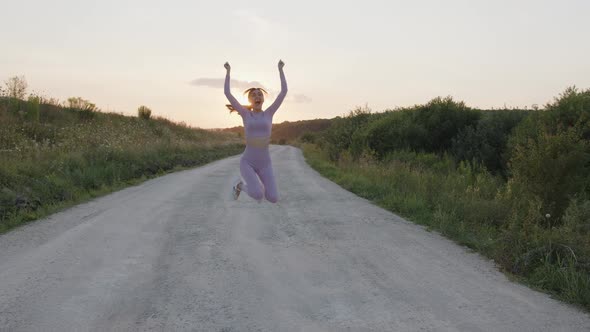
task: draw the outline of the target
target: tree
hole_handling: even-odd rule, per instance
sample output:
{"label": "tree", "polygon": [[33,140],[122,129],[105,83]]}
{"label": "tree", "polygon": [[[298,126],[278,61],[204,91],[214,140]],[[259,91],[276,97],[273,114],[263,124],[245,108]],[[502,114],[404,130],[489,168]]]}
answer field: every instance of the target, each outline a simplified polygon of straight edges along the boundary
{"label": "tree", "polygon": [[26,91],[28,87],[28,85],[24,76],[14,76],[5,81],[6,93],[7,97],[18,99],[24,99],[26,95]]}

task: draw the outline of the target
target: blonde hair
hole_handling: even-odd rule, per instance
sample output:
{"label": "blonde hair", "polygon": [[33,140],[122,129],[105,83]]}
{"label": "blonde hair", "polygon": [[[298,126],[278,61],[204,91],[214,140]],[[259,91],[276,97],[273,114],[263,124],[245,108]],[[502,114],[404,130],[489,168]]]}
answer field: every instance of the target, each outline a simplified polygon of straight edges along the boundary
{"label": "blonde hair", "polygon": [[[248,89],[243,92],[243,95],[248,95],[248,99],[250,96],[250,95],[252,92],[257,90],[263,92],[263,93],[268,95],[268,93],[265,89],[261,88],[257,88],[253,87]],[[237,111],[231,104],[226,104],[226,106],[230,111],[230,113],[234,112],[238,112]],[[245,108],[251,111],[252,111],[253,107],[252,105],[241,105]]]}

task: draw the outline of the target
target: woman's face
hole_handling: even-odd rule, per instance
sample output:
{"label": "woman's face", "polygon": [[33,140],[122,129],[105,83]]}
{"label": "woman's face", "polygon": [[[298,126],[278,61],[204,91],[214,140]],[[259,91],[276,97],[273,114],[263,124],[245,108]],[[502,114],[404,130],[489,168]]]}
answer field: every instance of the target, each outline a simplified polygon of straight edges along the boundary
{"label": "woman's face", "polygon": [[264,96],[262,91],[258,89],[256,89],[249,92],[248,99],[254,109],[261,109],[262,105],[264,101]]}

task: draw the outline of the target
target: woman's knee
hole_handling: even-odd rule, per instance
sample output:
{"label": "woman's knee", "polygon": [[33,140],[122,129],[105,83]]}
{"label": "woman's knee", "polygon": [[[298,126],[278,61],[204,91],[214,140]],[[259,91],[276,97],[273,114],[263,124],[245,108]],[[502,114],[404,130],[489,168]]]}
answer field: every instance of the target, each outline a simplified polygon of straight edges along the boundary
{"label": "woman's knee", "polygon": [[249,196],[256,200],[261,200],[264,198],[264,194],[262,188],[259,186],[253,186],[255,187],[248,191]]}

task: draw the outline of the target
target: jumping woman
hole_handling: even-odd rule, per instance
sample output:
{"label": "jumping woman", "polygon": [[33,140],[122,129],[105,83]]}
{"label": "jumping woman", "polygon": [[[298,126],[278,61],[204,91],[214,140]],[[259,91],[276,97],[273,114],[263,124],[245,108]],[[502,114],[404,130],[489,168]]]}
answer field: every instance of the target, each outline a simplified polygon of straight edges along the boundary
{"label": "jumping woman", "polygon": [[250,88],[244,92],[248,97],[250,105],[242,106],[230,92],[230,74],[231,68],[229,63],[225,62],[226,73],[224,89],[225,95],[230,102],[227,106],[231,112],[236,111],[242,117],[246,141],[246,148],[240,160],[240,171],[242,178],[235,181],[232,190],[234,199],[238,199],[240,192],[244,191],[251,197],[259,202],[264,198],[270,202],[275,203],[279,200],[270,157],[269,148],[273,116],[282,103],[287,93],[287,85],[283,69],[284,65],[283,61],[279,61],[278,66],[281,83],[281,90],[276,99],[265,111],[261,110],[264,99],[265,90],[260,88]]}

